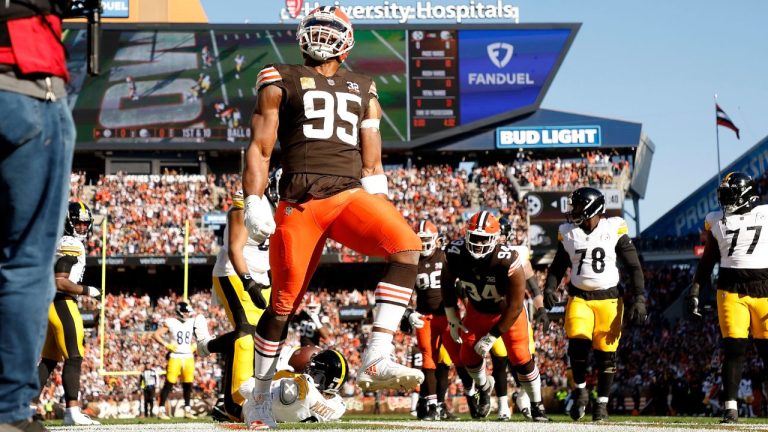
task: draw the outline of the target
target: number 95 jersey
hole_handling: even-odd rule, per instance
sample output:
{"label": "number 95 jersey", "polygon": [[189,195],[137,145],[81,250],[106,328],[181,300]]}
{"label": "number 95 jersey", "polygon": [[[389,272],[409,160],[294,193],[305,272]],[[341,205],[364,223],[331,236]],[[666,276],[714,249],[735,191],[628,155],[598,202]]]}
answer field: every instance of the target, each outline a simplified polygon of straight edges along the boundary
{"label": "number 95 jersey", "polygon": [[576,225],[569,223],[560,225],[558,235],[559,239],[571,260],[571,284],[577,288],[586,291],[593,291],[609,289],[617,286],[619,279],[619,272],[616,262],[617,258],[616,247],[620,238],[628,233],[626,222],[620,217],[602,218],[595,229],[589,235]]}
{"label": "number 95 jersey", "polygon": [[[283,94],[279,117],[278,138],[282,152],[283,178],[280,183],[280,197],[290,202],[300,201],[307,194],[319,198],[324,198],[353,187],[358,187],[362,171],[362,163],[359,142],[359,130],[372,98],[378,98],[375,84],[370,77],[341,69],[333,76],[327,77],[319,73],[313,68],[302,65],[275,64],[264,67],[258,75],[256,87],[260,90],[271,85],[279,87]],[[326,179],[317,184],[317,176],[331,176],[339,179]]]}

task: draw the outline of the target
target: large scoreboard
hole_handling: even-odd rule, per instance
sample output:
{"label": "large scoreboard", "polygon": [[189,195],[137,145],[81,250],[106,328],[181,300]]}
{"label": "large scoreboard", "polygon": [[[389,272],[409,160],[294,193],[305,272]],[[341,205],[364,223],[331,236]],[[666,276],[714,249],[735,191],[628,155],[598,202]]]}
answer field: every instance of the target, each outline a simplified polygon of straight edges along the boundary
{"label": "large scoreboard", "polygon": [[[188,147],[210,149],[242,147],[250,138],[249,120],[257,94],[254,84],[262,66],[273,63],[303,63],[296,41],[295,27],[232,25],[127,26],[115,25],[103,29],[100,77],[88,77],[85,72],[86,41],[84,28],[76,26],[67,29],[64,40],[70,55],[70,102],[78,129],[78,149],[113,149],[137,147],[164,148]],[[579,28],[578,24],[487,25],[388,27],[358,26],[355,31],[356,44],[344,66],[352,71],[369,75],[375,80],[384,112],[381,130],[385,144],[420,140],[438,132],[464,127],[511,112],[532,111],[538,107]]]}

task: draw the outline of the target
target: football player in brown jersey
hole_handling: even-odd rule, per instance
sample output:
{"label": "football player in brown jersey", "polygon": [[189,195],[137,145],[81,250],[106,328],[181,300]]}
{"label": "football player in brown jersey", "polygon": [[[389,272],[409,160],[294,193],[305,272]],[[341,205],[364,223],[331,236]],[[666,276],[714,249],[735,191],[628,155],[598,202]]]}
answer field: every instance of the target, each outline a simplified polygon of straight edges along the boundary
{"label": "football player in brown jersey", "polygon": [[[393,335],[409,302],[416,279],[421,242],[400,213],[388,199],[388,187],[381,160],[381,140],[379,125],[382,114],[374,80],[340,67],[355,43],[350,20],[339,7],[327,6],[314,9],[300,23],[296,36],[305,61],[303,65],[274,64],[263,68],[257,79],[258,98],[252,119],[252,139],[247,150],[243,184],[246,195],[245,220],[250,236],[260,242],[270,236],[270,261],[273,289],[270,306],[258,323],[255,339],[255,375],[257,383],[243,410],[248,427],[276,427],[270,408],[269,385],[290,318],[301,302],[321,256],[328,237],[364,255],[385,257],[390,264],[376,288],[373,327],[357,378],[357,384],[365,390],[392,388],[412,389],[425,379],[421,371],[397,364],[390,359]],[[281,199],[274,217],[264,196],[271,157],[276,140],[280,141],[283,173],[279,186]]]}
{"label": "football player in brown jersey", "polygon": [[[409,316],[410,323],[416,330],[417,343],[423,359],[421,368],[425,375],[425,381],[420,390],[420,398],[417,410],[417,418],[424,420],[455,419],[448,410],[444,400],[448,385],[448,374],[452,362],[466,388],[472,388],[472,379],[460,361],[459,348],[454,344],[446,345],[448,326],[443,304],[440,281],[441,272],[445,262],[445,254],[440,244],[438,228],[429,220],[420,220],[415,230],[422,243],[422,250],[418,265],[418,274],[416,284],[416,308]],[[468,396],[470,411],[474,413],[473,398]]]}
{"label": "football player in brown jersey", "polygon": [[[532,401],[531,412],[532,419],[536,421],[549,421],[545,414],[541,393],[541,382],[530,344],[530,324],[524,306],[526,286],[523,264],[527,258],[505,245],[499,244],[500,226],[495,216],[487,211],[481,211],[472,216],[467,225],[465,238],[451,242],[446,249],[446,263],[443,267],[441,277],[441,288],[451,338],[457,343],[461,343],[461,360],[472,376],[479,391],[479,414],[486,417],[490,410],[490,392],[494,385],[494,379],[485,375],[485,357],[498,338],[502,339],[507,350],[509,361],[520,383]],[[455,307],[457,300],[456,285],[458,280],[466,295],[466,316],[461,320]]]}

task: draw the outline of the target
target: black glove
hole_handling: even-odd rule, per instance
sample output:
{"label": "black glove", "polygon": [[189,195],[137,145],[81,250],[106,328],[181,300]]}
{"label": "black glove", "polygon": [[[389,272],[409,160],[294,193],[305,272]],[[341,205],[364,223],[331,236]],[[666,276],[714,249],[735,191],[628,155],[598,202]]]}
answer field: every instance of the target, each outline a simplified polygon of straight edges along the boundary
{"label": "black glove", "polygon": [[244,290],[248,293],[256,307],[260,309],[265,309],[268,305],[268,300],[264,297],[263,290],[269,288],[269,286],[263,285],[253,280],[250,274],[241,274],[240,277],[244,287]]}
{"label": "black glove", "polygon": [[548,329],[550,321],[546,307],[542,307],[535,310],[533,318],[534,322],[538,322],[543,324],[544,329]]}
{"label": "black glove", "polygon": [[631,324],[636,326],[640,326],[644,324],[646,320],[647,316],[647,311],[644,296],[640,295],[635,297],[633,302],[630,306],[628,312],[628,318]]}
{"label": "black glove", "polygon": [[699,306],[699,288],[698,284],[692,284],[689,294],[686,299],[686,304],[688,313],[691,318],[696,319],[701,319],[702,315]]}
{"label": "black glove", "polygon": [[554,290],[545,289],[543,294],[543,298],[544,306],[547,310],[551,309],[559,300]]}

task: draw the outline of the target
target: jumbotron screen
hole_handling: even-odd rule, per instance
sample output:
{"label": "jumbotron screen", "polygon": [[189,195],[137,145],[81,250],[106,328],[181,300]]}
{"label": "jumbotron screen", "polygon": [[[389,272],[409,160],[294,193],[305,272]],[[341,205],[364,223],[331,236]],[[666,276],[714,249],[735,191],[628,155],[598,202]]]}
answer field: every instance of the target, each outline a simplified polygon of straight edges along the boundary
{"label": "jumbotron screen", "polygon": [[[253,85],[262,66],[272,63],[303,63],[294,29],[239,26],[214,26],[187,28],[167,27],[130,29],[110,27],[103,29],[100,76],[88,77],[85,69],[86,46],[85,30],[78,27],[67,29],[64,39],[70,58],[70,102],[78,131],[78,149],[116,148],[142,143],[158,148],[173,148],[177,144],[196,145],[203,149],[215,149],[228,143],[241,146],[250,139],[249,123],[257,92]],[[494,29],[490,28],[448,29],[362,28],[355,31],[355,47],[342,67],[371,76],[375,80],[384,114],[380,132],[385,143],[409,141],[524,107],[536,108],[571,43],[578,25],[554,26]]]}

